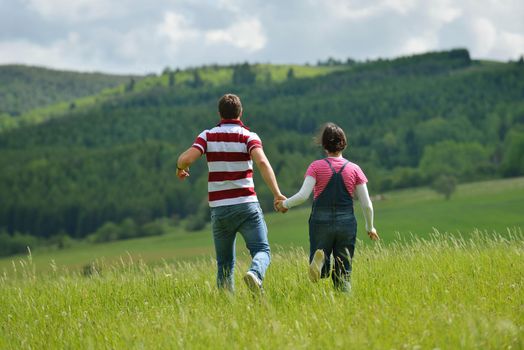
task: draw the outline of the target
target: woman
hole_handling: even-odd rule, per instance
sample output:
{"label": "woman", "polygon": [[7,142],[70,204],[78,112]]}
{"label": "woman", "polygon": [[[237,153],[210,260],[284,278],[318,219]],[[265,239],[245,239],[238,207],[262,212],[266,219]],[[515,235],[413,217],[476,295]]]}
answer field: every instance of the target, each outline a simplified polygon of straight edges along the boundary
{"label": "woman", "polygon": [[328,157],[312,162],[306,172],[305,180],[299,192],[290,198],[276,203],[276,207],[279,211],[283,212],[306,201],[313,190],[314,198],[309,223],[310,253],[309,277],[315,283],[321,278],[329,277],[331,271],[330,256],[334,256],[334,270],[331,275],[335,288],[341,291],[349,292],[351,288],[350,279],[352,267],[351,263],[355,248],[357,225],[353,209],[353,199],[358,198],[363,209],[368,235],[372,240],[378,240],[379,237],[373,225],[373,208],[366,185],[367,179],[359,166],[343,158],[342,153],[347,145],[345,133],[340,127],[332,123],[326,123],[321,132],[320,142]]}

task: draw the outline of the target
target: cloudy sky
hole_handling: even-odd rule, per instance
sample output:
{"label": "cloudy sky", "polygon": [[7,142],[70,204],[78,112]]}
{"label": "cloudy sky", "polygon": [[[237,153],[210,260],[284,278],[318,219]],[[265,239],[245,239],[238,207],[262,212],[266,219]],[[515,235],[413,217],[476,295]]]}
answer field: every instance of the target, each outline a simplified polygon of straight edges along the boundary
{"label": "cloudy sky", "polygon": [[359,60],[393,57],[427,51],[463,47],[468,48],[473,57],[506,61],[516,59],[524,53],[524,1],[518,0],[202,0],[0,0],[0,64],[21,63],[85,71],[100,71],[120,73],[159,73],[165,66],[182,68],[215,63],[223,64],[244,62],[299,63],[312,63],[331,57],[344,60],[349,57]]}

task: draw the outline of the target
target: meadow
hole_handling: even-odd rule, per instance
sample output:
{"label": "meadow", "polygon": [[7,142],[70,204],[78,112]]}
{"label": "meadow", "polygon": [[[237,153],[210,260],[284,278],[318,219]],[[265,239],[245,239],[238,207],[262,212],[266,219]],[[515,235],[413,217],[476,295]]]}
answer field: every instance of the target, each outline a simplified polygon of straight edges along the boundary
{"label": "meadow", "polygon": [[352,278],[353,291],[348,295],[335,292],[329,279],[313,285],[307,278],[307,209],[293,210],[286,215],[274,214],[267,215],[273,258],[264,283],[265,294],[258,298],[252,296],[241,281],[249,260],[240,238],[238,243],[239,256],[235,277],[237,282],[235,295],[219,292],[215,286],[215,265],[209,228],[197,233],[176,232],[163,236],[95,245],[80,245],[64,251],[36,251],[28,256],[2,259],[0,270],[0,349],[65,348],[74,349],[139,348],[224,349],[289,349],[341,347],[365,349],[519,349],[524,347],[524,242],[522,215],[524,192],[524,178],[518,178],[461,185],[449,201],[425,188],[387,193],[384,200],[375,202],[376,221],[382,240],[375,244],[366,238],[361,225]]}
{"label": "meadow", "polygon": [[77,349],[135,349],[150,348],[211,349],[308,349],[312,348],[407,349],[516,349],[524,347],[524,242],[522,232],[511,233],[505,237],[476,232],[467,240],[438,233],[427,239],[386,245],[362,246],[354,260],[353,289],[350,295],[336,293],[327,279],[313,285],[306,277],[307,256],[303,249],[276,249],[265,283],[265,295],[253,298],[241,281],[241,274],[247,267],[246,256],[240,259],[236,273],[236,295],[216,291],[214,280],[214,262],[206,257],[197,261],[155,265],[149,265],[129,257],[110,265],[101,265],[89,275],[73,272],[56,271],[46,276],[36,275],[31,257],[18,264],[16,276],[0,276],[0,349],[60,348]]}

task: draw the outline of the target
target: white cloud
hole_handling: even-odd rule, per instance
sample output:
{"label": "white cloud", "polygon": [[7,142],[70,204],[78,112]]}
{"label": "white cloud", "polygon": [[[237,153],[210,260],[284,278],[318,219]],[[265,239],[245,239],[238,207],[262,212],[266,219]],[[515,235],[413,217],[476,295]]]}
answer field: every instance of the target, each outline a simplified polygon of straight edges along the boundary
{"label": "white cloud", "polygon": [[494,24],[489,20],[485,18],[477,18],[471,21],[470,26],[474,36],[474,41],[472,44],[472,52],[474,56],[489,57],[500,59],[511,58],[516,58],[520,55],[524,54],[524,34],[514,33],[496,28]]}
{"label": "white cloud", "polygon": [[[364,20],[378,15],[385,9],[382,3],[369,5],[369,3],[365,1],[357,1],[353,0],[349,1],[345,0],[331,0],[333,1],[328,1],[324,4],[330,11],[331,16],[345,19],[354,20]],[[322,5],[323,1],[318,4]]]}
{"label": "white cloud", "polygon": [[432,1],[427,4],[427,13],[434,19],[442,23],[448,23],[453,21],[457,19],[461,16],[463,12],[460,8],[456,6],[455,2],[448,0],[441,0],[439,1]]}
{"label": "white cloud", "polygon": [[413,54],[426,52],[434,49],[436,42],[436,38],[431,36],[425,37],[420,36],[418,37],[409,38],[406,42],[401,48],[401,52],[405,54]]}
{"label": "white cloud", "polygon": [[494,51],[494,56],[503,59],[507,57],[516,58],[524,54],[524,34],[519,34],[507,32],[501,32],[497,41],[497,45]]}
{"label": "white cloud", "polygon": [[497,37],[497,31],[494,25],[488,19],[482,18],[475,18],[471,23],[471,28],[473,32],[475,41],[472,44],[472,48],[477,55],[486,56],[492,49],[496,41]]}
{"label": "white cloud", "polygon": [[58,19],[70,22],[79,22],[111,18],[125,11],[124,1],[96,0],[26,0],[25,2],[29,8],[41,14],[44,18],[53,19]]}
{"label": "white cloud", "polygon": [[199,31],[194,28],[192,28],[188,20],[183,16],[179,14],[172,12],[167,12],[164,16],[163,22],[157,26],[157,34],[161,37],[167,38],[172,45],[175,46],[185,41],[193,40],[198,38],[200,34]]}
{"label": "white cloud", "polygon": [[218,8],[224,10],[226,10],[232,13],[239,14],[242,12],[241,9],[241,4],[236,0],[219,0],[218,3]]}
{"label": "white cloud", "polygon": [[[364,20],[385,15],[392,14],[406,15],[416,9],[419,2],[418,0],[382,0],[376,1],[354,0],[332,0],[327,2],[322,1],[318,1],[318,6],[328,6],[334,16],[351,20]],[[431,3],[427,4],[423,4],[423,6],[427,6]]]}
{"label": "white cloud", "polygon": [[418,1],[416,0],[385,0],[383,3],[384,6],[392,9],[401,14],[406,14],[411,11],[416,7]]}
{"label": "white cloud", "polygon": [[206,42],[214,44],[229,44],[241,49],[245,49],[250,52],[257,51],[265,47],[267,40],[263,32],[262,25],[258,19],[250,18],[252,19],[245,19],[237,22],[235,21],[233,25],[225,29],[213,30],[207,31],[205,34]]}
{"label": "white cloud", "polygon": [[433,50],[444,50],[453,47],[468,47],[473,57],[504,60],[515,59],[524,53],[524,1],[520,0],[308,0],[157,0],[153,1],[131,0],[0,0],[0,63],[19,62],[82,70],[108,70],[118,72],[159,72],[167,65],[182,67],[213,63],[252,62],[296,63],[313,62],[327,57],[364,59],[381,57],[387,58]]}
{"label": "white cloud", "polygon": [[263,32],[261,22],[255,18],[245,18],[237,21],[233,21],[233,24],[225,28],[205,30],[192,26],[190,22],[182,15],[172,12],[166,13],[162,22],[157,27],[157,35],[161,38],[167,39],[169,44],[169,51],[171,55],[175,55],[180,48],[190,43],[200,46],[227,45],[251,52],[264,48],[267,40]]}
{"label": "white cloud", "polygon": [[72,70],[88,70],[92,69],[88,58],[95,53],[82,43],[78,33],[70,32],[65,39],[59,40],[54,42],[50,45],[42,45],[23,40],[0,42],[0,52],[2,52],[1,63],[20,63],[38,65],[44,65],[48,67],[71,69]]}

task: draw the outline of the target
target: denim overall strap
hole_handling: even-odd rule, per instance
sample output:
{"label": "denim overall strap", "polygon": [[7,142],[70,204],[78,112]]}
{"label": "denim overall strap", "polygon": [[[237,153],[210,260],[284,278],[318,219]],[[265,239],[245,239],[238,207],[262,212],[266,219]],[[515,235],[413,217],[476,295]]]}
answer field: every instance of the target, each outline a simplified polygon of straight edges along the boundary
{"label": "denim overall strap", "polygon": [[332,170],[333,174],[322,193],[313,201],[313,214],[317,209],[328,210],[335,212],[340,209],[345,211],[348,210],[353,214],[353,200],[346,187],[342,176],[342,172],[349,161],[344,164],[338,172],[336,172],[331,163],[326,159],[324,159]]}

